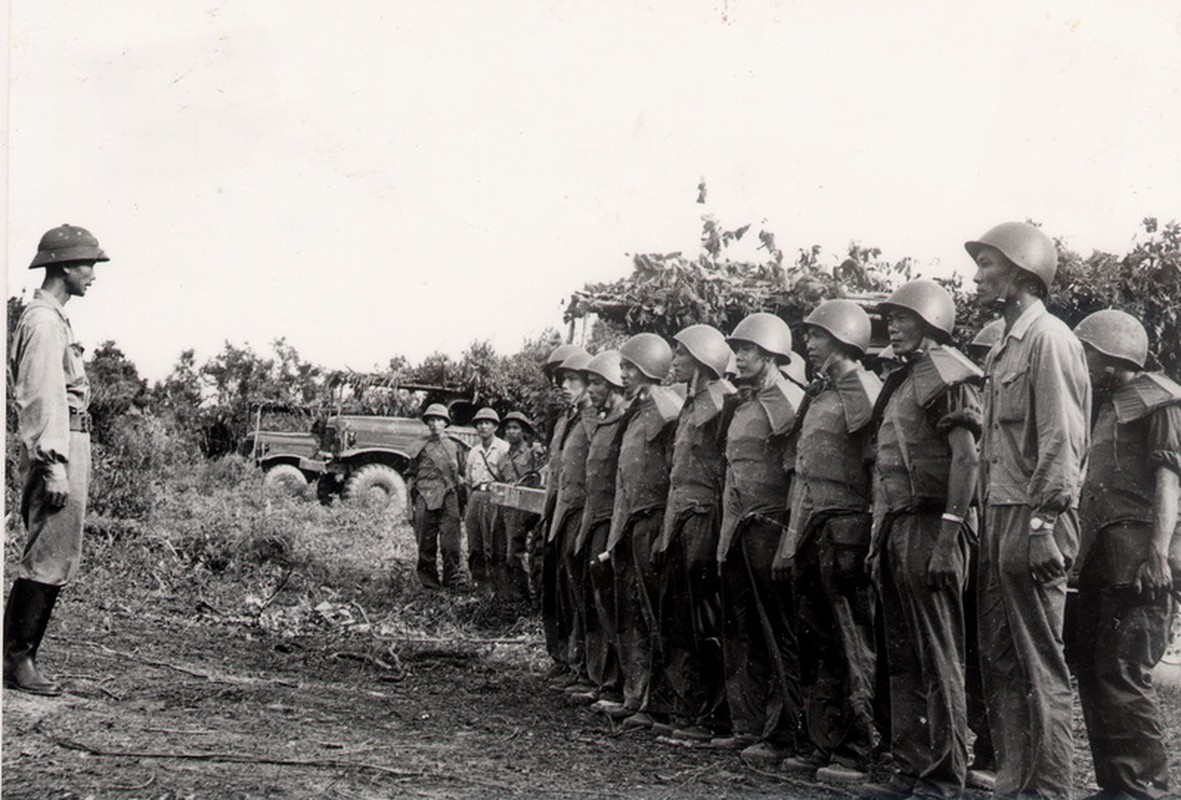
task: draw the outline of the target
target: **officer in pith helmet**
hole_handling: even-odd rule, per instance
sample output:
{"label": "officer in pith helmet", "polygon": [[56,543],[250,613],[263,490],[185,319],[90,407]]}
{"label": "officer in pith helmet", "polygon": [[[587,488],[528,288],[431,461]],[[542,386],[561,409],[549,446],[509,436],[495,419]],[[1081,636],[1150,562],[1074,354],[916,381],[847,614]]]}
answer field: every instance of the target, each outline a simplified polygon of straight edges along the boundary
{"label": "officer in pith helmet", "polygon": [[502,481],[501,462],[509,450],[509,444],[496,435],[501,420],[498,413],[489,406],[478,410],[471,422],[478,433],[478,441],[467,455],[465,481],[470,491],[464,521],[468,545],[468,563],[471,576],[477,587],[486,594],[494,592],[493,541],[494,506],[491,501],[491,483]]}
{"label": "officer in pith helmet", "polygon": [[891,749],[897,770],[888,788],[904,794],[951,796],[963,794],[967,772],[967,709],[964,667],[965,628],[963,594],[970,562],[969,539],[974,533],[970,510],[975,492],[978,459],[976,442],[981,430],[980,369],[950,345],[957,313],[950,293],[932,280],[914,280],[895,290],[879,308],[887,317],[891,346],[901,365],[888,376],[875,407],[875,421],[878,427],[874,480],[874,532],[870,560],[882,603],[890,681]]}
{"label": "officer in pith helmet", "polygon": [[45,232],[29,269],[45,268],[44,280],[21,315],[11,341],[11,390],[17,414],[17,433],[21,446],[20,468],[23,486],[21,514],[28,536],[5,609],[3,670],[5,687],[40,695],[55,696],[61,693],[60,685],[40,672],[35,659],[61,589],[76,576],[80,563],[90,468],[90,390],[83,363],[83,347],[75,337],[64,307],[72,297],[82,297],[95,279],[94,264],[109,260],[92,234],[84,228],[66,224]]}
{"label": "officer in pith helmet", "polygon": [[652,561],[652,549],[660,534],[669,483],[668,468],[677,416],[683,398],[672,389],[659,385],[667,377],[673,358],[672,348],[661,336],[643,332],[628,339],[620,347],[620,370],[627,406],[619,453],[613,514],[605,554],[610,558],[615,576],[616,622],[623,686],[623,699],[618,708],[610,699],[600,701],[600,711],[624,717],[624,727],[647,727],[667,720],[673,709],[671,694],[655,656],[661,649],[655,645],[660,632],[658,613],[659,575]]}
{"label": "officer in pith helmet", "polygon": [[[428,406],[421,417],[428,428],[428,438],[407,469],[409,493],[414,500],[412,512],[418,547],[417,573],[421,584],[428,589],[458,586],[462,581],[460,562],[460,493],[465,464],[462,446],[444,432],[451,419],[447,406],[436,403]],[[440,550],[442,557],[442,580],[441,585],[436,562]]]}
{"label": "officer in pith helmet", "polygon": [[[1150,675],[1168,645],[1174,603],[1169,596],[1175,577],[1181,577],[1181,536],[1175,534],[1181,473],[1181,387],[1161,373],[1145,371],[1149,340],[1143,326],[1128,313],[1112,309],[1095,312],[1080,322],[1074,331],[1084,347],[1098,407],[1080,508],[1081,545],[1074,573],[1079,591],[1077,601],[1067,606],[1067,651],[1075,671],[1098,786],[1109,797],[1160,797],[1169,792],[1169,767],[1160,714]],[[1171,539],[1173,546],[1173,575],[1169,563]]]}
{"label": "officer in pith helmet", "polygon": [[[521,509],[503,507],[498,510],[498,520],[493,529],[493,567],[497,594],[513,599],[524,600],[529,599],[529,583],[526,562],[527,538],[538,522],[538,515]],[[532,421],[518,410],[506,414],[500,429],[509,448],[502,459],[500,472],[502,481],[513,485],[539,488],[545,461],[545,449],[534,440],[535,433]]]}
{"label": "officer in pith helmet", "polygon": [[716,556],[721,582],[723,651],[727,704],[734,732],[711,741],[713,747],[741,749],[746,760],[773,763],[794,752],[800,708],[798,652],[789,593],[772,580],[772,559],[787,522],[792,437],[803,392],[778,369],[792,357],[792,335],[787,323],[773,314],[755,313],[743,319],[726,339],[735,357],[739,398],[727,428],[725,450],[726,464],[721,526]]}
{"label": "officer in pith helmet", "polygon": [[1005,322],[1004,334],[988,355],[980,465],[983,520],[981,541],[980,614],[981,660],[997,762],[995,793],[1069,796],[1072,783],[1071,685],[1062,645],[1067,569],[1078,551],[1078,500],[1089,444],[1091,393],[1082,346],[1066,325],[1048,313],[1043,303],[1058,267],[1055,243],[1031,224],[1012,222],[998,225],[964,246],[976,265],[977,297],[983,304],[999,309]]}
{"label": "officer in pith helmet", "polygon": [[879,740],[874,708],[876,656],[873,591],[865,563],[871,532],[872,413],[881,382],[860,364],[870,344],[871,324],[867,313],[853,301],[840,299],[823,302],[806,317],[807,349],[817,379],[810,386],[800,414],[790,525],[775,556],[775,575],[791,580],[795,604],[804,699],[804,713],[811,749],[790,760],[791,769],[817,770],[820,780],[851,783],[864,781],[870,755]]}

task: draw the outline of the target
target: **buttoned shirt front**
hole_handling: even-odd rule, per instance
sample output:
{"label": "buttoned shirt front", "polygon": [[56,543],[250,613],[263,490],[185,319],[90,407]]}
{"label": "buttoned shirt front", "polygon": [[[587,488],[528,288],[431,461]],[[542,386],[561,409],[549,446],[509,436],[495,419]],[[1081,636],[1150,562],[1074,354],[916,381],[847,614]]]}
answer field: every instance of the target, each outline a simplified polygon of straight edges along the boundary
{"label": "buttoned shirt front", "polygon": [[510,445],[504,440],[494,436],[486,445],[482,440],[472,447],[468,455],[466,480],[471,487],[479,489],[490,483],[504,481],[503,474],[502,461],[508,453]]}

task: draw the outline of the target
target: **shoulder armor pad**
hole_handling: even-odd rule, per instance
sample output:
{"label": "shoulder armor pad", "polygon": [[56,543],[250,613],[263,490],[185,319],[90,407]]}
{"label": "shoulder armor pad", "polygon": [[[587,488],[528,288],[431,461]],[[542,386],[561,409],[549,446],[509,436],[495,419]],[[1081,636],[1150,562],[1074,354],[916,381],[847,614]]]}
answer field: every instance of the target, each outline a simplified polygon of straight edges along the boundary
{"label": "shoulder armor pad", "polygon": [[1181,402],[1181,386],[1162,374],[1153,372],[1142,372],[1121,388],[1112,397],[1118,423],[1123,424],[1137,420],[1163,407]]}
{"label": "shoulder armor pad", "polygon": [[912,372],[918,402],[924,407],[928,406],[938,398],[946,389],[965,382],[978,381],[984,376],[981,370],[965,356],[953,347],[932,347],[926,355],[914,364]]}
{"label": "shoulder armor pad", "polygon": [[675,392],[670,389],[662,387],[653,387],[650,391],[651,404],[641,418],[646,426],[645,437],[649,442],[655,440],[667,426],[677,420],[682,402]]}
{"label": "shoulder armor pad", "polygon": [[737,393],[736,388],[726,380],[722,379],[709,382],[706,386],[706,391],[701,396],[695,397],[691,417],[692,426],[701,427],[722,413],[726,405]]}
{"label": "shoulder armor pad", "polygon": [[798,410],[803,399],[803,390],[788,380],[781,378],[758,392],[757,399],[767,414],[770,422],[773,435],[780,435],[789,431],[795,424]]}
{"label": "shoulder armor pad", "polygon": [[682,382],[678,382],[665,387],[658,387],[674,394],[682,404],[688,393],[688,385]]}
{"label": "shoulder armor pad", "polygon": [[877,399],[881,389],[881,381],[875,374],[861,368],[857,368],[840,377],[834,384],[843,406],[849,432],[854,434],[870,422]]}

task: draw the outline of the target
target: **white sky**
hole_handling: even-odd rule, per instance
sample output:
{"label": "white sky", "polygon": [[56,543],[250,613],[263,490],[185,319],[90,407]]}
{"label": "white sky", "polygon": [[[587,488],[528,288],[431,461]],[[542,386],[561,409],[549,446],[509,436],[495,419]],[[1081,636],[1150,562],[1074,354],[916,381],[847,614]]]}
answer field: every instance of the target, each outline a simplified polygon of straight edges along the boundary
{"label": "white sky", "polygon": [[[912,255],[941,273],[968,266],[961,244],[1000,220],[1034,218],[1078,249],[1126,251],[1142,217],[1181,218],[1181,10],[1175,2],[1034,2],[962,4],[939,2],[446,2],[247,2],[10,0],[7,191],[7,294],[33,287],[41,276],[26,269],[43,230],[66,221],[91,228],[112,258],[88,296],[68,307],[77,332],[89,346],[113,338],[149,379],[162,378],[187,346],[205,360],[229,340],[268,353],[271,339],[285,335],[306,359],[332,367],[370,368],[401,352],[414,361],[437,349],[458,355],[472,339],[488,338],[503,353],[560,319],[565,298],[585,282],[626,276],[631,252],[694,250],[703,209],[731,226],[764,220],[787,254],[816,242],[835,252],[852,239],[879,246],[889,259]],[[693,203],[701,176],[710,185],[708,206]]]}

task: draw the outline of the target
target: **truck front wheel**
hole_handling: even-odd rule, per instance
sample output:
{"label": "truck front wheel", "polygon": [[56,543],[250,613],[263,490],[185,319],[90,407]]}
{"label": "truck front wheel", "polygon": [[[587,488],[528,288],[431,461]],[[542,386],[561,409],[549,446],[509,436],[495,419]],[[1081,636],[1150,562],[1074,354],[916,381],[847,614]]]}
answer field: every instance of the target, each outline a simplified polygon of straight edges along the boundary
{"label": "truck front wheel", "polygon": [[388,508],[392,513],[403,514],[407,503],[405,482],[399,473],[391,467],[383,464],[368,464],[356,470],[348,479],[344,487],[343,496],[350,501],[359,501],[376,508]]}
{"label": "truck front wheel", "polygon": [[267,470],[264,477],[264,484],[269,487],[274,487],[293,496],[301,496],[305,490],[307,483],[306,477],[296,466],[289,464],[277,464]]}

